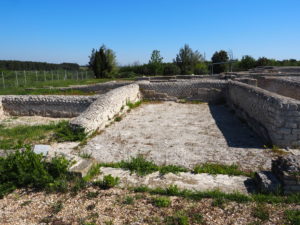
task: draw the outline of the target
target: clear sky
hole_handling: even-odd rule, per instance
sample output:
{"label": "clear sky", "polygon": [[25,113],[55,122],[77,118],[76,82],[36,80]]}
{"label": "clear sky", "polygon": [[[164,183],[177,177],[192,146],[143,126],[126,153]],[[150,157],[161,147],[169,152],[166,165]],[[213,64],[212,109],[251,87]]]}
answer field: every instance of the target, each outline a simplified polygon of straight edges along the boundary
{"label": "clear sky", "polygon": [[152,50],[159,49],[166,62],[171,61],[176,55],[180,47],[187,43],[194,49],[206,54],[206,58],[210,59],[214,52],[222,49],[227,50],[232,50],[235,58],[248,54],[256,58],[262,56],[279,59],[294,58],[300,60],[300,0],[0,0],[0,59],[43,61],[58,63],[63,62],[75,62],[81,64],[86,64],[92,48],[97,48],[104,44],[116,52],[118,62],[123,65],[137,61],[141,63],[148,62]]}

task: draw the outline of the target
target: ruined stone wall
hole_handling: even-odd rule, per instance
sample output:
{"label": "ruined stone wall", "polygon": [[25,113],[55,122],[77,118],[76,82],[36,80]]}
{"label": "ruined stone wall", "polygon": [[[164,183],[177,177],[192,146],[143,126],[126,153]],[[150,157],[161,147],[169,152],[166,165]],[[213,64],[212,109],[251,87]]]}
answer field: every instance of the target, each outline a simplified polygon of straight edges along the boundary
{"label": "ruined stone wall", "polygon": [[289,80],[284,78],[272,77],[261,77],[259,78],[258,79],[258,86],[264,89],[281,95],[299,100],[300,100],[300,82],[296,82],[293,80]]}
{"label": "ruined stone wall", "polygon": [[140,95],[139,86],[136,84],[131,84],[126,86],[120,87],[110,91],[105,94],[99,96],[97,100],[91,104],[89,108],[79,116],[75,118],[70,121],[70,125],[75,128],[79,127],[84,128],[86,132],[91,132],[100,129],[104,128],[107,123],[116,115],[122,111],[123,105],[124,107],[128,101],[134,103],[140,99]]}
{"label": "ruined stone wall", "polygon": [[231,80],[228,85],[227,102],[236,112],[239,117],[244,119],[252,129],[268,142],[278,146],[287,147],[293,147],[300,146],[300,101],[289,98],[264,90],[260,88],[237,82]]}
{"label": "ruined stone wall", "polygon": [[196,100],[208,102],[219,102],[225,99],[225,90],[227,86],[227,81],[204,79],[202,80],[176,81],[172,82],[149,82],[145,81],[139,83],[140,89],[143,95],[143,98],[147,99],[156,100],[174,100],[174,98],[181,99]]}
{"label": "ruined stone wall", "polygon": [[117,81],[112,81],[110,82],[101,83],[86,85],[75,85],[68,87],[64,87],[58,88],[56,89],[63,90],[77,90],[85,92],[95,92],[99,94],[103,94],[113,89],[131,84],[134,82],[129,81],[115,82]]}
{"label": "ruined stone wall", "polygon": [[24,96],[13,95],[1,96],[1,104],[0,111],[6,115],[19,116],[35,116],[54,117],[58,118],[61,117],[68,118],[75,117],[79,115],[93,102],[97,99],[97,96],[63,96],[55,95],[57,96],[37,95],[28,95]]}

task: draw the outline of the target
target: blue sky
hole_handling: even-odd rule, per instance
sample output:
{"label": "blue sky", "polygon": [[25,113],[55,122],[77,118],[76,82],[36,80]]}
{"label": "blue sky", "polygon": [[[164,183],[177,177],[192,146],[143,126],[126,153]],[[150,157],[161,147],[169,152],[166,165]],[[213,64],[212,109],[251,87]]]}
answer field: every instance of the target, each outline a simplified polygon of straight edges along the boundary
{"label": "blue sky", "polygon": [[0,0],[0,59],[9,59],[39,61],[44,61],[57,63],[64,62],[75,62],[81,64],[86,64],[92,48],[98,48],[102,43],[116,52],[118,62],[123,65],[137,61],[143,63],[148,61],[152,50],[156,49],[160,50],[165,62],[171,61],[176,55],[180,47],[187,43],[194,49],[206,54],[206,58],[210,59],[214,52],[222,49],[231,50],[236,58],[249,54],[256,58],[262,56],[279,59],[294,58],[300,60],[300,0],[295,0]]}

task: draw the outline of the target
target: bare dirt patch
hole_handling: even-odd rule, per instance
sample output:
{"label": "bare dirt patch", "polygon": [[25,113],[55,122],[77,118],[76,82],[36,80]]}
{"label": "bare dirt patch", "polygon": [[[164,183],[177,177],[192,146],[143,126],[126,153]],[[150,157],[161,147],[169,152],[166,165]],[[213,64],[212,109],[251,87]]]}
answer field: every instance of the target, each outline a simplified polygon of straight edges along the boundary
{"label": "bare dirt patch", "polygon": [[120,121],[114,123],[108,127],[99,135],[94,138],[84,147],[83,151],[91,153],[95,159],[101,162],[116,162],[129,159],[138,155],[142,155],[149,160],[153,160],[157,164],[161,165],[166,164],[171,164],[180,165],[188,168],[192,168],[197,164],[211,162],[231,165],[232,164],[238,164],[242,169],[249,170],[270,169],[273,153],[263,148],[264,143],[242,122],[237,118],[227,109],[225,105],[191,104],[183,104],[172,102],[165,102],[160,104],[144,104],[140,107],[133,110]]}
{"label": "bare dirt patch", "polygon": [[264,204],[264,209],[268,212],[269,218],[263,221],[254,215],[252,210],[256,207],[256,203],[217,202],[213,199],[203,199],[196,201],[186,199],[179,197],[170,197],[171,204],[166,207],[159,207],[152,203],[154,198],[159,196],[145,193],[134,193],[130,191],[115,188],[107,190],[101,190],[91,187],[80,192],[75,196],[68,194],[47,194],[44,192],[27,192],[24,190],[19,190],[12,193],[0,200],[0,224],[60,224],[64,225],[71,224],[112,224],[116,225],[131,224],[169,224],[165,222],[171,217],[176,218],[177,215],[181,215],[189,220],[189,224],[212,224],[216,225],[235,224],[285,224],[284,213],[285,209],[298,209],[300,206],[279,204],[274,205]]}

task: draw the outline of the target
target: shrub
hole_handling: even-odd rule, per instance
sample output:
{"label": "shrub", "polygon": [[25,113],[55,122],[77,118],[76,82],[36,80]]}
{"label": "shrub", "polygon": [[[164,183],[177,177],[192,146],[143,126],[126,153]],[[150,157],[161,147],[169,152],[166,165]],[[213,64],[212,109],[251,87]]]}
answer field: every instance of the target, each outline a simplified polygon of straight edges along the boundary
{"label": "shrub", "polygon": [[94,182],[94,185],[98,186],[103,189],[109,189],[118,185],[120,181],[121,180],[117,177],[114,177],[110,174],[105,176],[104,177],[102,181],[98,181]]}
{"label": "shrub", "polygon": [[160,207],[167,207],[171,205],[171,201],[169,197],[156,197],[155,199],[154,197],[152,201],[155,206]]}
{"label": "shrub", "polygon": [[71,163],[63,157],[59,156],[52,158],[50,162],[46,161],[41,154],[35,154],[28,146],[27,149],[23,151],[17,151],[8,155],[5,159],[0,157],[0,197],[1,197],[17,188],[26,188],[45,189],[49,191],[58,191],[65,192],[68,188],[68,182],[75,178],[68,172],[68,168]]}

